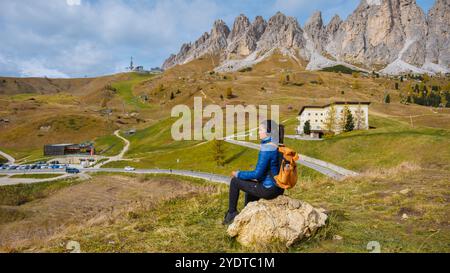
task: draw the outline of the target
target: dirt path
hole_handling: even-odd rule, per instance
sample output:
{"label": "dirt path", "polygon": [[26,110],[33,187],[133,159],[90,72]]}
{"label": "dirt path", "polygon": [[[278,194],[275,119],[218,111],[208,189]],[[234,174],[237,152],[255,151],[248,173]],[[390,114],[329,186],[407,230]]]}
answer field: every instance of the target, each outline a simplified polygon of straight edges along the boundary
{"label": "dirt path", "polygon": [[120,135],[120,130],[118,130],[114,132],[114,135],[120,139],[125,143],[125,145],[121,152],[117,155],[109,158],[107,161],[103,162],[96,167],[100,168],[107,164],[115,161],[119,161],[124,160],[124,157],[126,153],[127,153],[129,149],[131,144],[130,144],[129,140],[128,140]]}
{"label": "dirt path", "polygon": [[5,153],[1,151],[0,152],[0,156],[4,157],[7,161],[8,159],[8,164],[14,164],[16,160],[11,156],[10,155]]}

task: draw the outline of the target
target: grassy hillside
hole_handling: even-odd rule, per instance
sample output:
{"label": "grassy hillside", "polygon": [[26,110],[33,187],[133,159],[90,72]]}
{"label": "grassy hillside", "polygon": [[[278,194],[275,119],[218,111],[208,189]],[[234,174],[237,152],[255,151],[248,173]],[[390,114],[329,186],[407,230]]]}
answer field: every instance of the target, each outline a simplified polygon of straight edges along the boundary
{"label": "grassy hillside", "polygon": [[370,125],[376,128],[368,131],[357,131],[336,136],[320,142],[311,142],[295,140],[286,140],[287,145],[295,148],[303,154],[332,162],[350,169],[363,172],[372,169],[388,168],[393,167],[403,162],[411,162],[424,167],[439,168],[450,170],[450,131],[445,129],[438,129],[421,127],[415,128],[411,128],[409,124],[389,118],[385,118],[374,115],[370,115]]}
{"label": "grassy hillside", "polygon": [[[330,162],[356,171],[363,172],[376,169],[393,167],[404,162],[409,162],[417,164],[423,167],[450,169],[450,130],[421,127],[413,128],[407,123],[392,118],[370,115],[370,123],[373,129],[366,131],[357,131],[336,136],[320,142],[301,141],[287,139],[286,144],[303,154]],[[231,170],[252,168],[255,164],[256,151],[224,143],[226,167],[217,167],[213,159],[213,144],[187,141],[177,142],[172,140],[170,130],[173,120],[169,119],[155,124],[129,138],[131,144],[131,148],[127,156],[133,158],[136,162],[117,162],[111,163],[104,167],[124,167],[130,165],[139,168],[163,168],[184,169],[215,172],[228,174]],[[288,132],[293,131],[298,122],[294,117],[285,122]]]}
{"label": "grassy hillside", "polygon": [[54,94],[66,92],[79,95],[91,92],[95,89],[100,89],[105,85],[117,80],[121,76],[111,75],[113,76],[108,76],[93,78],[54,79],[46,78],[20,78],[0,77],[0,95],[34,94]]}
{"label": "grassy hillside", "polygon": [[[400,104],[400,90],[416,81],[401,82],[393,79],[364,77],[356,74],[305,71],[304,65],[279,54],[275,55],[249,70],[232,73],[216,73],[212,71],[218,60],[218,56],[206,56],[185,65],[175,67],[158,76],[142,75],[131,73],[96,79],[62,80],[34,79],[0,79],[0,117],[10,120],[0,124],[0,149],[19,159],[31,161],[42,157],[42,145],[49,143],[94,141],[98,152],[107,156],[116,155],[123,149],[123,142],[111,134],[116,130],[137,129],[137,134],[128,138],[132,144],[126,156],[131,161],[113,162],[104,167],[166,168],[192,170],[228,175],[233,171],[253,169],[257,159],[257,151],[223,143],[225,166],[218,166],[213,158],[213,143],[197,141],[175,142],[170,135],[174,119],[169,117],[172,107],[181,104],[192,106],[195,97],[202,96],[204,105],[217,104],[223,107],[231,104],[280,105],[281,119],[287,127],[287,132],[293,134],[298,123],[296,118],[302,106],[326,104],[333,101],[371,101],[370,118],[371,130],[347,133],[319,142],[287,140],[287,144],[300,152],[363,173],[358,177],[341,182],[332,181],[314,171],[301,167],[300,186],[286,194],[327,210],[330,216],[329,225],[316,237],[287,250],[277,247],[261,251],[321,252],[367,252],[367,242],[379,240],[383,252],[447,252],[450,235],[448,220],[449,204],[448,179],[450,175],[450,110]],[[71,240],[79,241],[84,252],[189,252],[248,252],[226,236],[225,228],[220,225],[227,203],[227,187],[190,179],[172,178],[168,181],[158,176],[122,176],[102,174],[92,178],[89,183],[76,184],[72,181],[4,187],[0,189],[0,224],[8,224],[10,232],[22,227],[22,236],[28,227],[52,232],[52,240],[40,240],[25,247],[13,246],[6,251],[50,251],[65,252],[65,244]],[[444,86],[449,79],[431,78],[427,84]],[[383,104],[383,98],[388,92],[391,96],[391,104]],[[150,198],[160,189],[160,197],[155,201]],[[341,236],[344,240],[332,240],[335,235]],[[43,215],[29,215],[34,211],[40,211]],[[189,187],[187,191],[179,192],[185,186]],[[232,96],[227,97],[228,90],[232,90]],[[76,196],[84,198],[81,204]]]}
{"label": "grassy hillside", "polygon": [[[58,143],[80,143],[93,140],[96,136],[110,134],[114,128],[107,122],[98,118],[88,117],[81,115],[57,115],[59,116],[35,117],[33,121],[29,121],[1,133],[0,138],[0,148],[6,152],[11,152],[11,155],[18,159],[24,158],[30,156],[43,156],[43,146],[47,144]],[[50,128],[44,130],[43,128]]]}
{"label": "grassy hillside", "polygon": [[[390,170],[385,175],[377,174],[340,182],[319,178],[302,182],[298,187],[286,194],[292,197],[302,199],[316,206],[325,208],[330,216],[329,224],[313,239],[304,241],[287,250],[279,246],[268,249],[244,249],[226,234],[226,229],[221,223],[227,204],[227,188],[221,185],[211,184],[191,179],[183,179],[184,183],[193,183],[198,186],[211,188],[208,192],[193,196],[186,196],[157,203],[152,206],[132,206],[128,210],[117,213],[94,223],[72,227],[49,241],[45,241],[34,247],[32,251],[66,252],[65,245],[72,240],[79,241],[83,252],[249,252],[256,251],[323,252],[368,252],[366,246],[371,241],[378,241],[381,245],[381,252],[447,252],[450,233],[446,215],[448,210],[448,191],[445,187],[449,173],[438,175],[432,170],[418,169],[414,166],[404,165]],[[139,177],[144,186],[155,178],[155,176]],[[421,181],[430,178],[430,182],[424,185]],[[333,239],[337,234],[342,240]],[[406,189],[408,193],[399,193]],[[199,240],[199,238],[208,238],[208,240]]]}
{"label": "grassy hillside", "polygon": [[[377,115],[410,123],[412,121],[414,126],[420,126],[450,129],[450,109],[441,110],[415,105],[400,104],[400,90],[420,82],[416,80],[401,81],[384,78],[376,78],[330,72],[317,72],[305,71],[304,64],[294,61],[280,54],[275,54],[248,72],[216,73],[212,71],[218,60],[218,56],[206,56],[185,65],[175,67],[158,76],[129,73],[93,79],[50,80],[46,79],[4,79],[8,83],[3,86],[4,95],[0,94],[0,118],[6,118],[11,121],[7,124],[0,124],[0,135],[5,137],[0,137],[0,148],[10,149],[17,154],[35,150],[46,142],[60,141],[69,142],[90,140],[111,135],[114,130],[135,128],[144,130],[161,120],[167,120],[173,107],[180,104],[193,105],[194,97],[203,97],[204,106],[214,103],[224,107],[231,104],[279,105],[282,119],[292,118],[290,122],[295,122],[295,117],[303,105],[323,105],[333,101],[351,100],[372,102],[371,111]],[[71,132],[70,137],[54,130],[44,134],[35,126],[49,119],[58,120],[61,115],[66,116],[77,116],[84,120],[80,130]],[[448,79],[429,78],[426,86],[448,86]],[[382,103],[385,93],[391,94],[391,104],[387,105]],[[18,88],[16,83],[34,86],[29,93],[24,88]],[[89,128],[93,120],[101,126],[97,128]],[[28,142],[28,135],[36,136],[34,141]],[[163,143],[163,149],[171,148],[171,144]],[[228,98],[226,92],[231,89],[233,96]],[[152,147],[142,147],[143,151],[151,151]],[[16,140],[14,145],[9,142],[12,137]],[[162,144],[156,138],[154,143]],[[137,150],[129,153],[136,154]]]}
{"label": "grassy hillside", "polygon": [[119,154],[123,149],[124,145],[123,141],[118,138],[114,135],[106,135],[108,136],[104,136],[96,138],[94,142],[95,147],[97,155],[108,156],[114,156]]}

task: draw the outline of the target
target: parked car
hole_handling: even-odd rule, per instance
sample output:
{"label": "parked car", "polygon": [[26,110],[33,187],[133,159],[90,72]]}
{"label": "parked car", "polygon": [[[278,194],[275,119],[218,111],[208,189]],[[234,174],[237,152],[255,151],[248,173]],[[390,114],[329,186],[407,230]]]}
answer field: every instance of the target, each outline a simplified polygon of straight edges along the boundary
{"label": "parked car", "polygon": [[128,166],[129,167],[125,167],[124,170],[127,171],[135,171],[135,168]]}
{"label": "parked car", "polygon": [[19,167],[17,166],[11,166],[10,165],[9,170],[15,170]]}
{"label": "parked car", "polygon": [[67,168],[66,171],[67,173],[72,174],[76,174],[80,173],[80,170],[75,168]]}

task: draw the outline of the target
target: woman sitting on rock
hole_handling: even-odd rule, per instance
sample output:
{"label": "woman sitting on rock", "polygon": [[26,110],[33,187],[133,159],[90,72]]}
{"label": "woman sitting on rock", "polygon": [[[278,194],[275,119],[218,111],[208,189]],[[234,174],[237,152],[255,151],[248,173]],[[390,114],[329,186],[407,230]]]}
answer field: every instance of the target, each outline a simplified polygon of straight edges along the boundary
{"label": "woman sitting on rock", "polygon": [[249,203],[263,199],[272,200],[284,194],[284,190],[277,186],[274,177],[280,172],[281,156],[278,151],[279,137],[279,126],[273,121],[269,120],[262,123],[259,127],[259,134],[261,141],[261,148],[258,159],[258,162],[254,171],[238,171],[232,173],[233,178],[231,181],[229,195],[229,209],[225,217],[223,224],[228,225],[232,223],[238,214],[237,206],[241,189],[245,194],[245,206]]}

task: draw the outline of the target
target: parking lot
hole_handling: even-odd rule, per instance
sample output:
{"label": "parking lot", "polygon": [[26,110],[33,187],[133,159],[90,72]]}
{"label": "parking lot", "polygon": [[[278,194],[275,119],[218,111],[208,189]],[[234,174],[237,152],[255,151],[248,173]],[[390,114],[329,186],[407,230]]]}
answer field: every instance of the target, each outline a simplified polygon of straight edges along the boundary
{"label": "parking lot", "polygon": [[70,166],[67,164],[58,164],[60,163],[50,164],[46,163],[42,162],[42,163],[31,164],[25,165],[18,165],[0,164],[0,170],[14,171],[43,170],[64,170]]}

